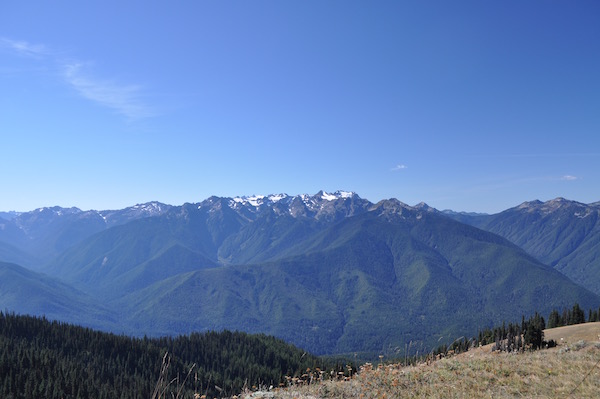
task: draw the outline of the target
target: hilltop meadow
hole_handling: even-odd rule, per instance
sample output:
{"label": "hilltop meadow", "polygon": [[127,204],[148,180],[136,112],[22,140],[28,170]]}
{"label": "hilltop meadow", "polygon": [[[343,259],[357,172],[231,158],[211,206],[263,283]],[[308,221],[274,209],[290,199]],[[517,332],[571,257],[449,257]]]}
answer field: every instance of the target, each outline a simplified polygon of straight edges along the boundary
{"label": "hilltop meadow", "polygon": [[0,398],[125,398],[138,399],[279,398],[283,399],[342,398],[354,399],[377,398],[396,398],[545,397],[596,397],[600,376],[600,310],[589,310],[587,323],[582,309],[576,303],[572,309],[551,313],[552,328],[544,329],[544,318],[537,313],[528,319],[522,317],[521,323],[510,323],[480,331],[478,338],[461,337],[421,355],[409,354],[380,355],[375,361],[366,362],[341,356],[317,357],[274,337],[226,331],[167,338],[136,338],[106,333],[45,319],[0,312]]}
{"label": "hilltop meadow", "polygon": [[249,392],[240,396],[246,398],[313,399],[320,398],[355,399],[382,398],[513,398],[517,397],[538,398],[597,398],[600,384],[600,322],[545,329],[545,337],[558,343],[557,347],[530,352],[509,353],[492,350],[493,344],[480,347],[452,356],[432,361],[426,361],[408,366],[397,363],[368,363],[360,367],[358,373],[349,379],[338,379],[310,385],[304,384],[292,386],[273,392]]}

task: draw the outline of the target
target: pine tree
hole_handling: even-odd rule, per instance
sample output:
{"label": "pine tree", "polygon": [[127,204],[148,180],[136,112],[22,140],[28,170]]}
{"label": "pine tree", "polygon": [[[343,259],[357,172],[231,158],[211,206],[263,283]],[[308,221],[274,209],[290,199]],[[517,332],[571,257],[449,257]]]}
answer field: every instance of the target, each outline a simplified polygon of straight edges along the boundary
{"label": "pine tree", "polygon": [[524,346],[529,348],[533,350],[540,349],[542,346],[544,335],[545,322],[543,318],[536,312],[534,316],[529,319],[526,323],[526,329],[524,333]]}
{"label": "pine tree", "polygon": [[578,303],[577,303],[573,306],[572,313],[572,320],[571,324],[578,324],[585,323],[585,314],[583,310],[580,307]]}
{"label": "pine tree", "polygon": [[548,320],[548,328],[553,328],[558,327],[561,325],[560,320],[560,316],[557,310],[555,308],[550,314]]}
{"label": "pine tree", "polygon": [[569,313],[570,312],[566,309],[563,309],[561,320],[559,324],[559,326],[562,326],[569,325],[570,318]]}

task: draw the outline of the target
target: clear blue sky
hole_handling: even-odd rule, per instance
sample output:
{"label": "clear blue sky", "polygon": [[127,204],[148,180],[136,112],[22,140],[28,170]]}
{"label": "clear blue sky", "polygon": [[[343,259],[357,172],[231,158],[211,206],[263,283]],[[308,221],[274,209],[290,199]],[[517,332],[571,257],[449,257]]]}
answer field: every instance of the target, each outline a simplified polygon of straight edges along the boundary
{"label": "clear blue sky", "polygon": [[107,1],[99,1],[2,1],[0,10],[0,210],[25,211],[44,206],[76,206],[83,209],[113,209],[155,200],[175,205],[220,196],[350,190],[374,202],[391,196],[412,205],[422,201],[442,210],[497,212],[532,199],[548,200],[559,196],[587,203],[600,200],[600,1]]}

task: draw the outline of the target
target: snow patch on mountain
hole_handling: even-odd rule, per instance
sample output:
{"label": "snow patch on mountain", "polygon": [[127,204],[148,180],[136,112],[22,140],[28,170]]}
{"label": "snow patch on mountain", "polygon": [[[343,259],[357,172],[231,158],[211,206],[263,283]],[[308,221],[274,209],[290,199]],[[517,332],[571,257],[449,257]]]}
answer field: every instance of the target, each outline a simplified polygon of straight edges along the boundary
{"label": "snow patch on mountain", "polygon": [[141,204],[137,204],[130,208],[133,210],[135,210],[148,215],[159,214],[163,212],[164,208],[163,204],[156,202],[148,202],[150,203]]}
{"label": "snow patch on mountain", "polygon": [[90,211],[94,212],[103,219],[107,226],[122,224],[134,219],[158,216],[163,214],[173,207],[159,202],[154,201],[146,203],[133,205],[133,206],[118,210]]}
{"label": "snow patch on mountain", "polygon": [[280,201],[288,197],[288,195],[286,194],[279,194],[275,195],[271,195],[268,197],[270,201],[274,202],[275,203]]}
{"label": "snow patch on mountain", "polygon": [[230,209],[238,210],[241,208],[247,208],[250,212],[254,213],[264,206],[271,206],[279,202],[287,200],[291,198],[286,194],[272,194],[267,196],[265,195],[240,196],[232,198],[229,198],[227,203]]}
{"label": "snow patch on mountain", "polygon": [[[247,196],[238,196],[231,198],[222,198],[224,205],[244,216],[252,219],[270,209],[278,215],[284,214],[288,214],[294,217],[305,216],[319,218],[331,215],[348,213],[353,214],[359,209],[368,201],[360,199],[354,192],[346,191],[337,191],[333,193],[329,193],[324,191],[319,191],[316,195],[302,194],[291,196],[284,194],[257,195]],[[199,209],[205,206],[213,207],[212,202],[206,200],[200,204]],[[344,202],[352,200],[352,207],[345,211],[341,210],[347,206]]]}
{"label": "snow patch on mountain", "polygon": [[576,217],[582,219],[586,218],[590,216],[595,213],[594,211],[588,208],[588,209],[585,210],[585,212],[575,212],[574,215]]}
{"label": "snow patch on mountain", "polygon": [[355,194],[356,193],[352,192],[337,190],[339,191],[337,191],[333,193],[328,193],[324,191],[320,191],[315,197],[319,197],[324,200],[327,201],[334,201],[339,199],[343,199],[352,198]]}
{"label": "snow patch on mountain", "polygon": [[337,199],[339,198],[335,195],[326,193],[327,192],[322,192],[321,198],[327,201],[333,201]]}
{"label": "snow patch on mountain", "polygon": [[259,207],[262,204],[265,197],[264,195],[253,195],[255,196],[251,196],[237,197],[233,198],[233,201],[237,203],[244,204],[249,204],[255,207]]}

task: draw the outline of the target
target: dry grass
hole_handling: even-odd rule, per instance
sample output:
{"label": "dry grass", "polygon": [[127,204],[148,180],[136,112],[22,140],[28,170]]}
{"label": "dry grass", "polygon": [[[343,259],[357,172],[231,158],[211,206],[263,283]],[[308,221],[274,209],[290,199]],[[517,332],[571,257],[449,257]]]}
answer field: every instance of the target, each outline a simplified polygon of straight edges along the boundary
{"label": "dry grass", "polygon": [[[271,392],[248,394],[242,397],[251,398],[268,397],[286,399],[333,398],[348,399],[371,398],[567,398],[596,398],[600,396],[600,346],[597,335],[600,323],[591,331],[591,325],[551,332],[548,336],[555,334],[569,337],[569,342],[552,349],[516,354],[492,353],[489,347],[476,349],[454,357],[416,366],[403,367],[399,365],[372,366],[368,364],[362,367],[357,376],[350,381],[329,381],[308,386],[297,386]],[[583,333],[589,338],[596,338],[586,342],[573,340]]]}
{"label": "dry grass", "polygon": [[591,323],[587,323],[570,326],[561,327],[544,330],[546,340],[554,339],[556,342],[565,344],[574,343],[581,340],[588,342],[595,342],[600,341],[600,322],[595,322]]}

